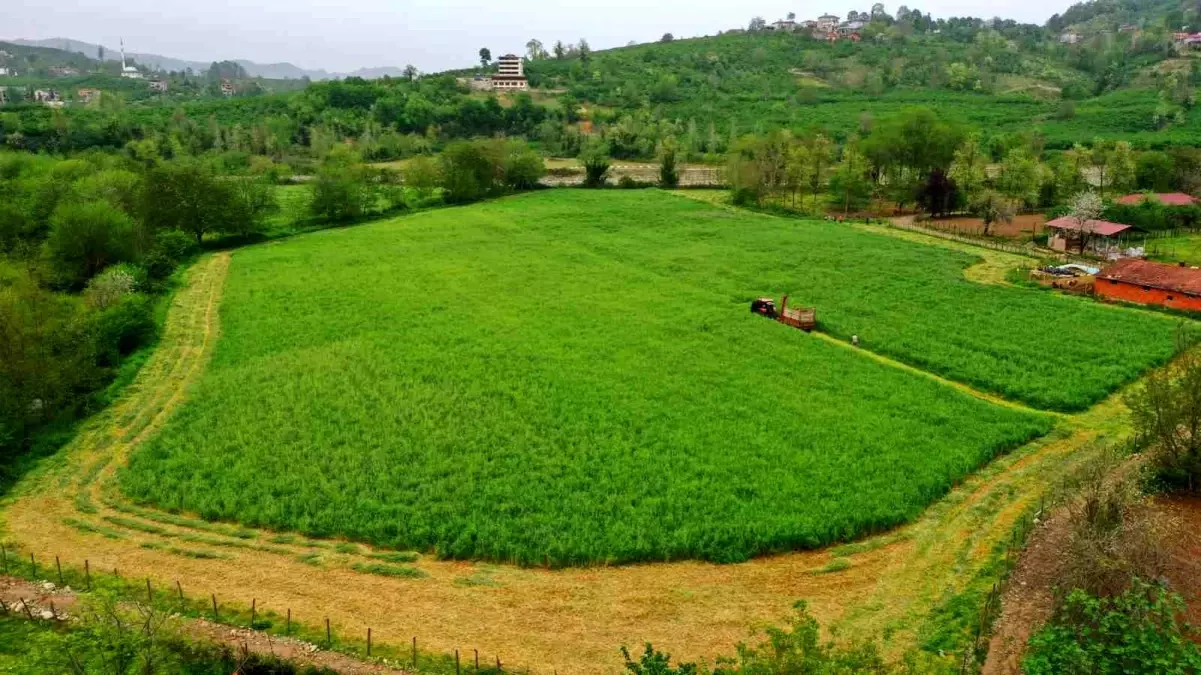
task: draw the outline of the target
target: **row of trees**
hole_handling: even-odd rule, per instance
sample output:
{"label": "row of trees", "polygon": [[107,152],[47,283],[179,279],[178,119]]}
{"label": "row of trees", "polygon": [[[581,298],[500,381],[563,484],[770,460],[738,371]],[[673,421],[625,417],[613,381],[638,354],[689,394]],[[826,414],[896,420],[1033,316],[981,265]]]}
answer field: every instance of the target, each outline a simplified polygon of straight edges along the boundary
{"label": "row of trees", "polygon": [[176,266],[193,252],[207,233],[247,236],[260,230],[276,206],[272,187],[254,176],[220,176],[212,166],[191,158],[146,163],[129,156],[95,153],[68,160],[0,151],[0,460],[0,483],[12,468],[9,458],[34,442],[43,427],[66,423],[102,402],[98,392],[113,378],[127,356],[154,336],[154,304]]}
{"label": "row of trees", "polygon": [[1006,149],[998,161],[976,133],[966,133],[960,126],[947,122],[928,109],[914,109],[880,121],[864,136],[854,135],[840,145],[821,133],[798,134],[782,131],[739,139],[729,154],[729,182],[737,201],[760,203],[768,201],[817,210],[822,199],[828,207],[848,213],[864,207],[874,200],[890,202],[901,208],[915,203],[934,215],[966,211],[985,218],[986,226],[1022,210],[1056,207],[1082,192],[1095,189],[1102,199],[1137,190],[1189,191],[1201,184],[1201,158],[1195,150],[1135,152],[1127,142],[1098,139],[1089,147],[1079,145],[1059,153],[1046,153],[1035,135]]}

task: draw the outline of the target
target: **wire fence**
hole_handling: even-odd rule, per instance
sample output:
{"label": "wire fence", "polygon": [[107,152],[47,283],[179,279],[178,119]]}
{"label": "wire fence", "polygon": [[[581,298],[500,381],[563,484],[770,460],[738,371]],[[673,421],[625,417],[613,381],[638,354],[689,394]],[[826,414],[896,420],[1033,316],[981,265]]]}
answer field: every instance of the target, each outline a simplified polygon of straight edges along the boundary
{"label": "wire fence", "polygon": [[1009,540],[1005,544],[1003,566],[999,581],[993,584],[986,596],[977,618],[970,627],[972,638],[965,648],[961,658],[959,671],[960,675],[976,672],[988,655],[992,627],[1001,614],[1003,596],[1010,580],[1011,576],[1035,526],[1044,515],[1046,504],[1041,498],[1038,509],[1023,515],[1015,525]]}
{"label": "wire fence", "polygon": [[[340,634],[326,615],[317,628],[306,627],[296,620],[291,607],[285,607],[285,614],[259,611],[262,598],[251,598],[248,609],[220,602],[215,592],[202,599],[188,598],[179,579],[170,588],[155,588],[149,576],[142,580],[125,579],[117,568],[102,573],[91,565],[90,559],[84,559],[82,568],[64,568],[60,556],[54,556],[54,567],[43,564],[31,552],[27,561],[14,555],[14,551],[0,543],[0,572],[7,576],[24,579],[36,583],[57,582],[58,586],[49,591],[69,589],[73,593],[90,593],[99,588],[104,580],[121,586],[121,595],[129,601],[146,603],[189,618],[210,620],[214,623],[251,630],[266,636],[284,637],[308,643],[314,647],[417,671],[460,675],[464,672],[488,674],[511,672],[529,675],[533,672],[529,668],[507,669],[499,654],[482,659],[479,649],[462,650],[457,648],[452,653],[423,653],[419,651],[418,636],[412,636],[404,648],[379,643],[379,632],[369,625],[361,635]],[[19,597],[17,603],[7,603],[0,597],[0,611],[33,620],[62,621],[69,616],[60,607],[56,607],[52,595],[48,595],[48,608],[35,614],[34,607],[39,607],[37,597]]]}
{"label": "wire fence", "polygon": [[1029,247],[977,237],[970,236],[922,226],[915,223],[892,221],[885,221],[886,226],[896,229],[910,231],[961,243],[1028,257],[1047,257],[1064,258],[1063,254],[1033,250]]}

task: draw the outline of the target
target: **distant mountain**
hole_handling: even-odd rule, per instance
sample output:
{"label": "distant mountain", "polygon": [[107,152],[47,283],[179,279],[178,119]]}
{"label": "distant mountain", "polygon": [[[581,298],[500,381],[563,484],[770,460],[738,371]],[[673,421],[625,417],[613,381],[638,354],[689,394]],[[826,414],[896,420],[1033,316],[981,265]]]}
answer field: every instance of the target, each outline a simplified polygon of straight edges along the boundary
{"label": "distant mountain", "polygon": [[[396,77],[402,75],[402,69],[393,67],[362,68],[348,73],[330,72],[322,69],[310,70],[301,68],[290,63],[261,64],[247,60],[236,60],[250,76],[271,79],[301,79],[307,77],[313,80],[324,80],[351,76],[373,79],[389,76]],[[207,70],[212,62],[189,61],[153,54],[127,52],[127,56],[138,64],[154,69],[173,71],[184,71],[188,69],[198,72]],[[101,45],[64,38],[51,38],[38,40],[18,39],[12,40],[12,44],[56,49],[81,54],[93,59],[99,59]],[[104,60],[115,61],[120,59],[120,50],[104,47]]]}

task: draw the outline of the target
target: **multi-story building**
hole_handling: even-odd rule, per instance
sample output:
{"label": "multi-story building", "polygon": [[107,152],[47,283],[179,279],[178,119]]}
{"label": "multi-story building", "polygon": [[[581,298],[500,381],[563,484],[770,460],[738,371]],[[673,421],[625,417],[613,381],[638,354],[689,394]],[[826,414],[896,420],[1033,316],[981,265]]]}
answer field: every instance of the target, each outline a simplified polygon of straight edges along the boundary
{"label": "multi-story building", "polygon": [[154,80],[150,82],[150,89],[155,92],[164,93],[169,90],[169,83],[167,80],[163,80]]}
{"label": "multi-story building", "polygon": [[518,89],[523,90],[528,88],[528,81],[524,74],[524,67],[522,58],[511,53],[498,58],[498,73],[491,78],[493,89],[507,90]]}

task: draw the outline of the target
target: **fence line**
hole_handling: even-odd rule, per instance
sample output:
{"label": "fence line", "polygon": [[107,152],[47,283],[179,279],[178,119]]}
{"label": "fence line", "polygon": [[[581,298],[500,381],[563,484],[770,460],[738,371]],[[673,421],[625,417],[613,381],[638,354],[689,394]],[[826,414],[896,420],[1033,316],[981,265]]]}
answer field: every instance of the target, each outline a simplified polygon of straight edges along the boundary
{"label": "fence line", "polygon": [[[31,580],[35,584],[42,583],[35,555],[31,553],[26,576],[18,569],[11,569],[9,554],[15,552],[0,544],[0,570],[3,574]],[[55,590],[69,588],[65,578],[73,574],[77,581],[84,580],[88,592],[92,591],[92,577],[89,559],[85,559],[82,573],[68,569],[64,571],[59,556],[55,555],[59,584]],[[178,599],[176,603],[181,616],[188,617],[184,612],[191,608],[197,619],[203,619],[206,611],[199,608],[209,603],[203,600],[185,598],[180,580],[176,579],[175,584]],[[429,655],[438,662],[446,660],[445,667],[437,667],[436,672],[449,671],[452,659],[455,675],[461,675],[460,649],[456,648],[450,653],[443,654],[436,652]],[[258,621],[257,598],[252,598],[250,606],[251,621],[246,627],[255,632],[270,635],[269,629],[274,625],[273,621]],[[213,623],[241,627],[236,621],[240,610],[235,610],[223,623],[217,595],[213,592],[210,596]],[[366,629],[366,659],[376,663],[381,657],[373,657],[372,652],[378,650],[378,633],[370,625]],[[137,590],[142,585],[135,581],[127,581],[114,570],[114,576],[129,593],[129,599],[137,602],[142,592]],[[418,637],[412,636],[407,666],[416,672],[422,658],[418,651]],[[331,619],[324,616],[325,650],[333,651],[334,644]],[[150,578],[145,577],[145,601],[152,606],[156,597]],[[293,619],[292,610],[289,606],[286,611],[285,637],[293,637]],[[0,613],[21,614],[15,603],[10,605],[0,601]],[[38,621],[25,598],[20,598],[22,607],[29,620]],[[495,657],[495,668],[485,666],[484,671],[504,672],[501,659],[498,653]],[[361,649],[346,646],[348,650],[339,652],[361,659]],[[472,649],[474,656],[474,672],[481,672],[479,649]],[[52,620],[57,621],[61,618],[52,600],[48,600]],[[168,590],[156,592],[160,599],[176,596]],[[400,658],[392,658],[392,665],[400,666]],[[396,654],[403,654],[403,648],[394,648]],[[531,669],[525,667],[523,675],[530,675]],[[295,637],[315,645],[319,643]],[[76,589],[74,593],[80,594],[84,592]]]}
{"label": "fence line", "polygon": [[[984,239],[976,238],[936,229],[922,226],[915,223],[903,223],[886,219],[885,223],[887,227],[915,232],[960,243],[987,248],[1026,257],[1040,257],[1035,254],[1042,254],[1042,251],[1032,251],[1026,247]],[[1064,257],[1059,253],[1047,252],[1046,257]]]}

